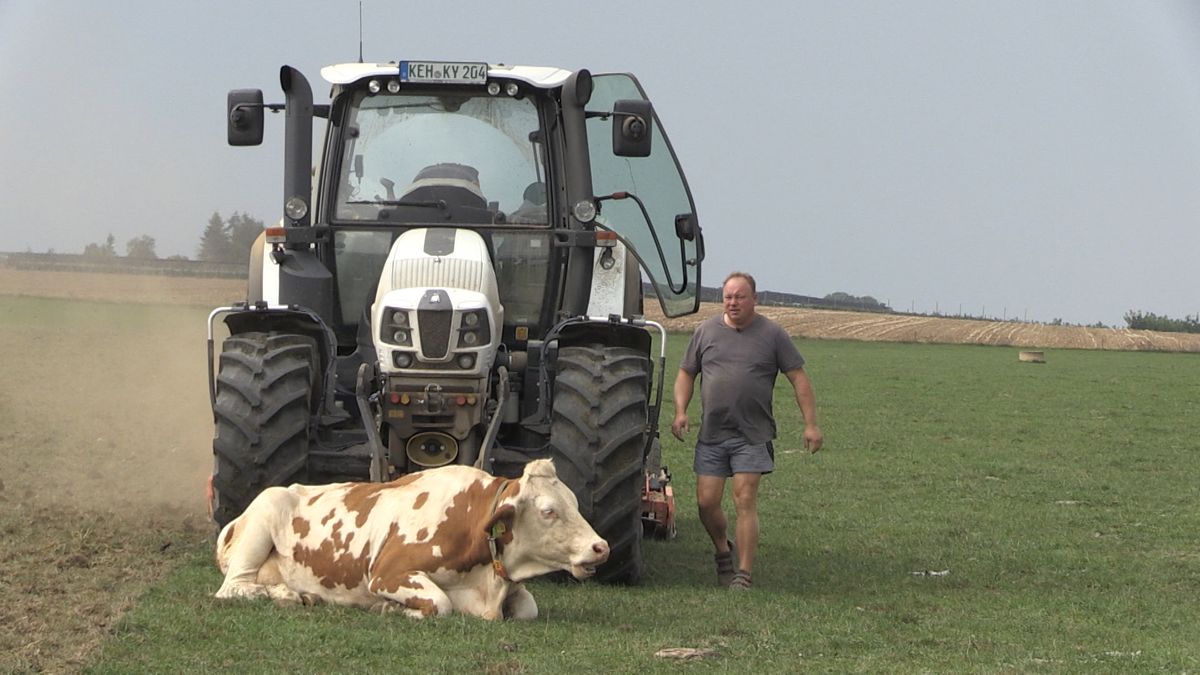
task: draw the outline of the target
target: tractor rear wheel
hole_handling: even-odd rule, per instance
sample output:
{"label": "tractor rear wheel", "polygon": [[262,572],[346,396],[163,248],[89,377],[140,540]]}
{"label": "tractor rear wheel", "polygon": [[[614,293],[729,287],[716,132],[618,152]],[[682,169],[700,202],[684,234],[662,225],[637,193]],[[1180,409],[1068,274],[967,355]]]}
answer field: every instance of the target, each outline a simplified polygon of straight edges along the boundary
{"label": "tractor rear wheel", "polygon": [[303,482],[307,477],[310,417],[317,370],[317,346],[312,338],[301,335],[251,332],[232,336],[223,343],[216,383],[213,492],[213,517],[220,528],[239,515],[261,491],[268,487]]}
{"label": "tractor rear wheel", "polygon": [[610,547],[610,559],[597,570],[597,579],[604,582],[635,583],[640,581],[644,568],[641,550],[642,525],[641,520],[645,435],[648,416],[649,360],[645,354],[631,348],[596,346],[563,347],[558,353],[554,391],[550,444],[559,477],[577,495],[581,513]]}

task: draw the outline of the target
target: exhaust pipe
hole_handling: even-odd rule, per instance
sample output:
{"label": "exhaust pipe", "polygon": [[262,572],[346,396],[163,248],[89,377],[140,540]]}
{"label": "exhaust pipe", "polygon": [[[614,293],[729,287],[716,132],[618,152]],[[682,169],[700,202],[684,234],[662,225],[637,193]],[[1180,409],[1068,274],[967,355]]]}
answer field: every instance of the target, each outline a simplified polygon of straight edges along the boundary
{"label": "exhaust pipe", "polygon": [[293,227],[308,227],[311,223],[311,207],[313,103],[311,86],[301,72],[289,66],[283,66],[280,71],[280,82],[286,97],[284,191],[284,221]]}

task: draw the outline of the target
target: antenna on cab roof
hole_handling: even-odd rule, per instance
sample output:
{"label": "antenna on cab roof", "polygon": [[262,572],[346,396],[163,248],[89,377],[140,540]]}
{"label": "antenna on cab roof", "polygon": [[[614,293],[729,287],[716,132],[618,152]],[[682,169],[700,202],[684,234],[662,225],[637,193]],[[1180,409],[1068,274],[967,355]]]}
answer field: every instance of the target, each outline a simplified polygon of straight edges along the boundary
{"label": "antenna on cab roof", "polygon": [[362,13],[362,0],[359,0],[359,5],[359,63],[363,63],[363,44]]}

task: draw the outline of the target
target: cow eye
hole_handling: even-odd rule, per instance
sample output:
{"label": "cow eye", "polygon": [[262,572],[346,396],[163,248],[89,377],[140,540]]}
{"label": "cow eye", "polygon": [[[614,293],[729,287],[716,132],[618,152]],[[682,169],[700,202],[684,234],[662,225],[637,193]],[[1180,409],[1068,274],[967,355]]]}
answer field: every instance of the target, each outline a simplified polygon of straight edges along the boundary
{"label": "cow eye", "polygon": [[549,508],[543,508],[541,511],[542,516],[546,518],[552,518],[556,517],[555,509]]}

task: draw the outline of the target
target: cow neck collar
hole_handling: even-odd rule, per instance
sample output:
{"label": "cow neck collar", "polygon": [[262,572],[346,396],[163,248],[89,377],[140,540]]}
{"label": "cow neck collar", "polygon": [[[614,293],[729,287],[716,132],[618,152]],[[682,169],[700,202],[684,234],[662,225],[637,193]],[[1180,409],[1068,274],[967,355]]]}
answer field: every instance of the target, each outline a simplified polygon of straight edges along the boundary
{"label": "cow neck collar", "polygon": [[[508,529],[502,520],[495,520],[489,531],[487,537],[493,569],[498,576],[505,581],[512,582],[507,570],[500,558],[498,542]],[[510,479],[503,479],[494,499],[491,510],[491,515],[495,515],[504,492],[511,481]]]}

